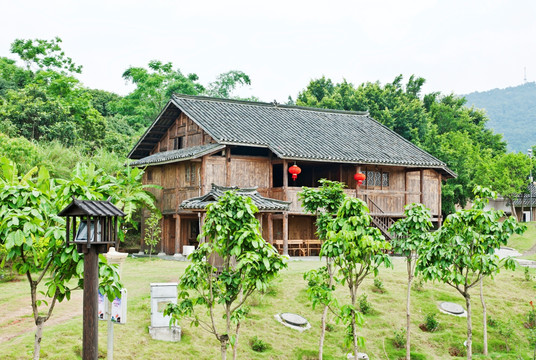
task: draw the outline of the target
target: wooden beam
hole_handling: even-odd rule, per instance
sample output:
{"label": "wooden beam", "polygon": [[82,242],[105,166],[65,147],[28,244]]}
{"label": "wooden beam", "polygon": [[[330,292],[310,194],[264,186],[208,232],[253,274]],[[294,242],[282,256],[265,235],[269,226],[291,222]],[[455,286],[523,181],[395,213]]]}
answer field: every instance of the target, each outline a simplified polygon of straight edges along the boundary
{"label": "wooden beam", "polygon": [[421,169],[420,172],[420,203],[423,204],[424,202],[424,192],[423,194],[424,188],[424,170]]}
{"label": "wooden beam", "polygon": [[283,255],[289,256],[288,255],[288,237],[289,233],[288,228],[288,212],[284,212],[283,221]]}
{"label": "wooden beam", "polygon": [[288,195],[287,193],[288,189],[288,163],[286,159],[284,159],[283,162],[283,192],[284,192],[283,196],[283,200],[286,201],[287,201]]}
{"label": "wooden beam", "polygon": [[408,173],[407,169],[404,169],[404,188],[405,192],[404,197],[404,204],[403,209],[408,203]]}
{"label": "wooden beam", "polygon": [[272,244],[274,243],[273,234],[273,217],[272,213],[269,213],[268,216],[268,241],[271,245]]}
{"label": "wooden beam", "polygon": [[226,167],[225,165],[226,173],[226,182],[225,182],[227,187],[231,186],[231,149],[228,145],[225,150],[226,150],[226,155],[225,153],[226,159]]}
{"label": "wooden beam", "polygon": [[181,217],[178,213],[174,215],[175,219],[175,254],[177,254],[181,253],[182,244],[181,233]]}

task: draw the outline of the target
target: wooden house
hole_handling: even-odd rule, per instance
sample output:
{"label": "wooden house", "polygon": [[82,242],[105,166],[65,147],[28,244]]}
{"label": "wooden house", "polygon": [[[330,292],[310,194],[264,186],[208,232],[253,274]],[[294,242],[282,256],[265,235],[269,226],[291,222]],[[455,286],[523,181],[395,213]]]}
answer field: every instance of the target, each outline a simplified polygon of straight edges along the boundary
{"label": "wooden house", "polygon": [[[455,175],[445,164],[373,119],[366,112],[351,112],[281,105],[276,103],[251,102],[194,96],[174,95],[154,122],[137,143],[129,155],[133,166],[146,167],[143,183],[160,185],[163,189],[154,191],[163,214],[161,251],[169,254],[182,253],[184,245],[196,245],[206,203],[214,201],[225,188],[235,187],[252,197],[260,209],[259,217],[264,238],[291,255],[309,255],[318,251],[319,243],[315,235],[314,217],[304,213],[296,196],[303,186],[316,187],[321,178],[340,181],[346,184],[346,194],[364,199],[368,205],[375,224],[388,236],[387,229],[393,221],[402,216],[404,205],[419,201],[430,208],[435,222],[441,222],[441,181]],[[302,170],[294,181],[288,170],[294,163]],[[366,180],[358,187],[354,178],[357,171],[366,174]]]}

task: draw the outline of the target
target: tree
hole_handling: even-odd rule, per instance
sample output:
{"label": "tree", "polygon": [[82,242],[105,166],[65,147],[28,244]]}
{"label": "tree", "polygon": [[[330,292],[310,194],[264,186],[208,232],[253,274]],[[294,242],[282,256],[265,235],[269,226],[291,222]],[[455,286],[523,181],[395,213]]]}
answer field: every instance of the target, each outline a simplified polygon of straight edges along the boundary
{"label": "tree", "polygon": [[[287,266],[284,258],[279,255],[274,247],[266,242],[260,234],[259,223],[254,214],[258,211],[250,198],[238,196],[235,192],[226,192],[217,203],[209,204],[201,238],[207,237],[208,242],[202,243],[197,250],[192,253],[191,258],[192,263],[188,266],[180,280],[179,304],[169,304],[163,314],[172,316],[172,323],[182,318],[191,318],[193,324],[213,334],[220,344],[222,360],[226,360],[228,344],[233,347],[233,359],[236,359],[236,355],[240,325],[247,311],[244,307],[244,303],[251,294],[258,290],[266,290],[268,283],[277,275],[279,271]],[[226,323],[223,329],[218,329],[216,322],[216,308],[219,303],[223,308],[222,317]],[[201,316],[198,307],[205,307],[210,318],[207,320]],[[218,256],[222,264],[219,268],[211,264],[210,260]]]}
{"label": "tree", "polygon": [[148,252],[151,257],[154,250],[155,246],[159,243],[161,234],[161,227],[160,222],[161,216],[157,213],[153,212],[149,218],[147,218],[145,223],[146,225],[145,231],[144,242],[150,249],[145,252]]}
{"label": "tree", "polygon": [[237,86],[247,85],[251,85],[251,81],[248,75],[241,71],[235,70],[220,74],[214,82],[210,83],[206,92],[208,96],[223,98],[231,98],[231,95],[234,89],[235,90]]}
{"label": "tree", "polygon": [[490,187],[504,197],[509,200],[513,216],[517,218],[514,202],[519,195],[527,191],[528,179],[532,165],[532,160],[526,155],[522,153],[510,153],[497,156],[491,164],[483,164],[480,166],[488,168],[487,178],[482,179],[482,185]]}
{"label": "tree", "polygon": [[407,294],[406,315],[406,359],[409,360],[411,358],[410,351],[411,347],[410,338],[410,315],[411,284],[414,277],[417,258],[416,257],[417,249],[427,240],[430,235],[430,230],[432,226],[430,210],[426,208],[423,204],[419,204],[413,203],[405,207],[404,217],[393,224],[389,231],[396,237],[391,241],[392,248],[395,253],[399,253],[406,257],[407,270],[408,276]]}
{"label": "tree", "polygon": [[[321,241],[325,241],[329,225],[335,216],[345,197],[344,190],[344,184],[339,182],[321,179],[319,188],[313,188],[303,187],[301,192],[298,193],[298,198],[301,202],[305,212],[316,215],[316,234]],[[329,308],[335,297],[331,295],[334,288],[334,276],[332,263],[332,259],[327,257],[326,260],[326,266],[316,270],[312,270],[304,274],[304,279],[308,281],[308,293],[314,308],[317,303],[324,305],[324,308],[321,319],[321,332],[319,344],[319,360],[323,359],[323,347],[325,334],[327,314]]]}
{"label": "tree", "polygon": [[[25,275],[30,285],[31,303],[36,329],[33,359],[39,359],[44,324],[50,317],[57,302],[70,299],[72,290],[83,286],[83,254],[79,254],[75,245],[65,243],[65,222],[56,215],[70,199],[70,193],[63,193],[44,167],[40,169],[34,168],[23,176],[19,176],[15,163],[1,157],[2,175],[0,179],[0,238],[5,249],[5,257],[2,261],[2,267],[8,262],[17,273]],[[121,286],[115,268],[108,267],[104,261],[99,268],[100,280],[100,291],[112,299],[120,295]],[[44,281],[45,289],[39,297],[38,287]],[[71,289],[70,280],[78,280],[78,286]]]}
{"label": "tree", "polygon": [[62,41],[59,37],[55,37],[53,40],[33,39],[35,40],[25,39],[16,39],[11,45],[11,53],[18,54],[21,59],[26,62],[28,70],[33,65],[37,66],[40,69],[54,69],[63,72],[68,72],[81,73],[82,66],[77,66],[70,57],[67,57],[59,45]]}
{"label": "tree", "polygon": [[434,235],[424,242],[418,251],[419,257],[417,268],[425,280],[437,280],[445,283],[457,290],[465,299],[467,310],[467,358],[472,360],[472,345],[471,300],[470,291],[484,277],[497,274],[502,266],[508,269],[515,269],[515,262],[510,257],[501,261],[495,252],[502,245],[506,245],[509,238],[513,233],[521,233],[527,228],[517,223],[513,216],[501,221],[504,215],[503,211],[489,210],[484,210],[489,198],[496,195],[487,188],[476,187],[474,190],[475,200],[471,209],[458,211],[448,216],[440,229]]}
{"label": "tree", "polygon": [[326,241],[322,244],[320,255],[332,258],[340,276],[339,281],[348,287],[350,293],[351,303],[341,307],[340,317],[347,326],[347,336],[344,343],[351,345],[355,359],[357,360],[358,346],[364,346],[364,339],[357,334],[357,327],[362,325],[364,321],[363,316],[356,306],[358,288],[369,273],[373,272],[376,276],[380,265],[390,266],[391,262],[385,251],[390,249],[390,245],[381,234],[380,230],[375,227],[371,226],[371,218],[366,204],[360,198],[346,198],[339,209],[336,218],[330,225]]}

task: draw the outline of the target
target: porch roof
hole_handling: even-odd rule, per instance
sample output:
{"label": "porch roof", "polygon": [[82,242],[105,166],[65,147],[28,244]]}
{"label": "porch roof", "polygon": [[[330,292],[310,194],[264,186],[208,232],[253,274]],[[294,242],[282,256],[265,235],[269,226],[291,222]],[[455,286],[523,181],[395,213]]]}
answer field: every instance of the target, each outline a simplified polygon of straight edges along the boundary
{"label": "porch roof", "polygon": [[159,165],[172,162],[189,160],[197,158],[222,150],[226,145],[216,144],[215,143],[203,145],[156,153],[141,159],[133,161],[129,164],[132,166],[142,166]]}
{"label": "porch roof", "polygon": [[224,187],[213,184],[211,190],[206,194],[200,197],[196,197],[185,200],[179,205],[179,209],[192,210],[204,210],[208,205],[217,201],[226,191],[235,190],[238,195],[250,197],[254,203],[261,212],[278,211],[287,211],[289,208],[290,202],[264,197],[259,194],[255,188]]}

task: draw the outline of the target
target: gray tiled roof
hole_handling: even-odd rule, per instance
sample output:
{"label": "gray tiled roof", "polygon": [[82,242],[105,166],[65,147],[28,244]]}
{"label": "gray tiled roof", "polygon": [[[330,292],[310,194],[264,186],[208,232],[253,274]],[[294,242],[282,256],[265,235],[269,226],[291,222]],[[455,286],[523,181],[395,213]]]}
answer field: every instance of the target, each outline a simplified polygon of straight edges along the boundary
{"label": "gray tiled roof", "polygon": [[360,164],[368,164],[436,168],[451,176],[456,176],[444,163],[371,118],[367,113],[320,109],[203,97],[182,95],[173,95],[172,99],[163,112],[130,153],[129,158],[142,158],[152,143],[151,129],[164,127],[172,117],[165,115],[170,112],[182,111],[212,137],[218,144],[253,146],[268,148],[281,158],[289,160],[302,160]]}
{"label": "gray tiled roof", "polygon": [[514,206],[519,207],[523,206],[526,207],[536,207],[536,186],[533,184],[529,184],[527,187],[527,191],[523,197],[520,193],[520,195],[517,195],[516,199],[514,201]]}
{"label": "gray tiled roof", "polygon": [[209,204],[217,201],[226,191],[235,190],[239,196],[249,196],[260,211],[287,211],[289,208],[290,202],[283,201],[264,197],[259,194],[255,188],[224,187],[212,184],[212,188],[208,193],[203,196],[189,199],[182,202],[179,207],[181,209],[205,209]]}
{"label": "gray tiled roof", "polygon": [[180,160],[182,161],[197,158],[213,152],[215,152],[225,148],[225,145],[217,144],[207,144],[193,147],[161,152],[148,156],[142,159],[137,160],[130,163],[131,166],[141,166],[155,164],[162,164],[176,161]]}
{"label": "gray tiled roof", "polygon": [[120,216],[126,216],[123,212],[108,201],[100,201],[82,200],[72,199],[73,201],[57,215],[62,216],[82,215],[93,216],[105,216],[109,217]]}

